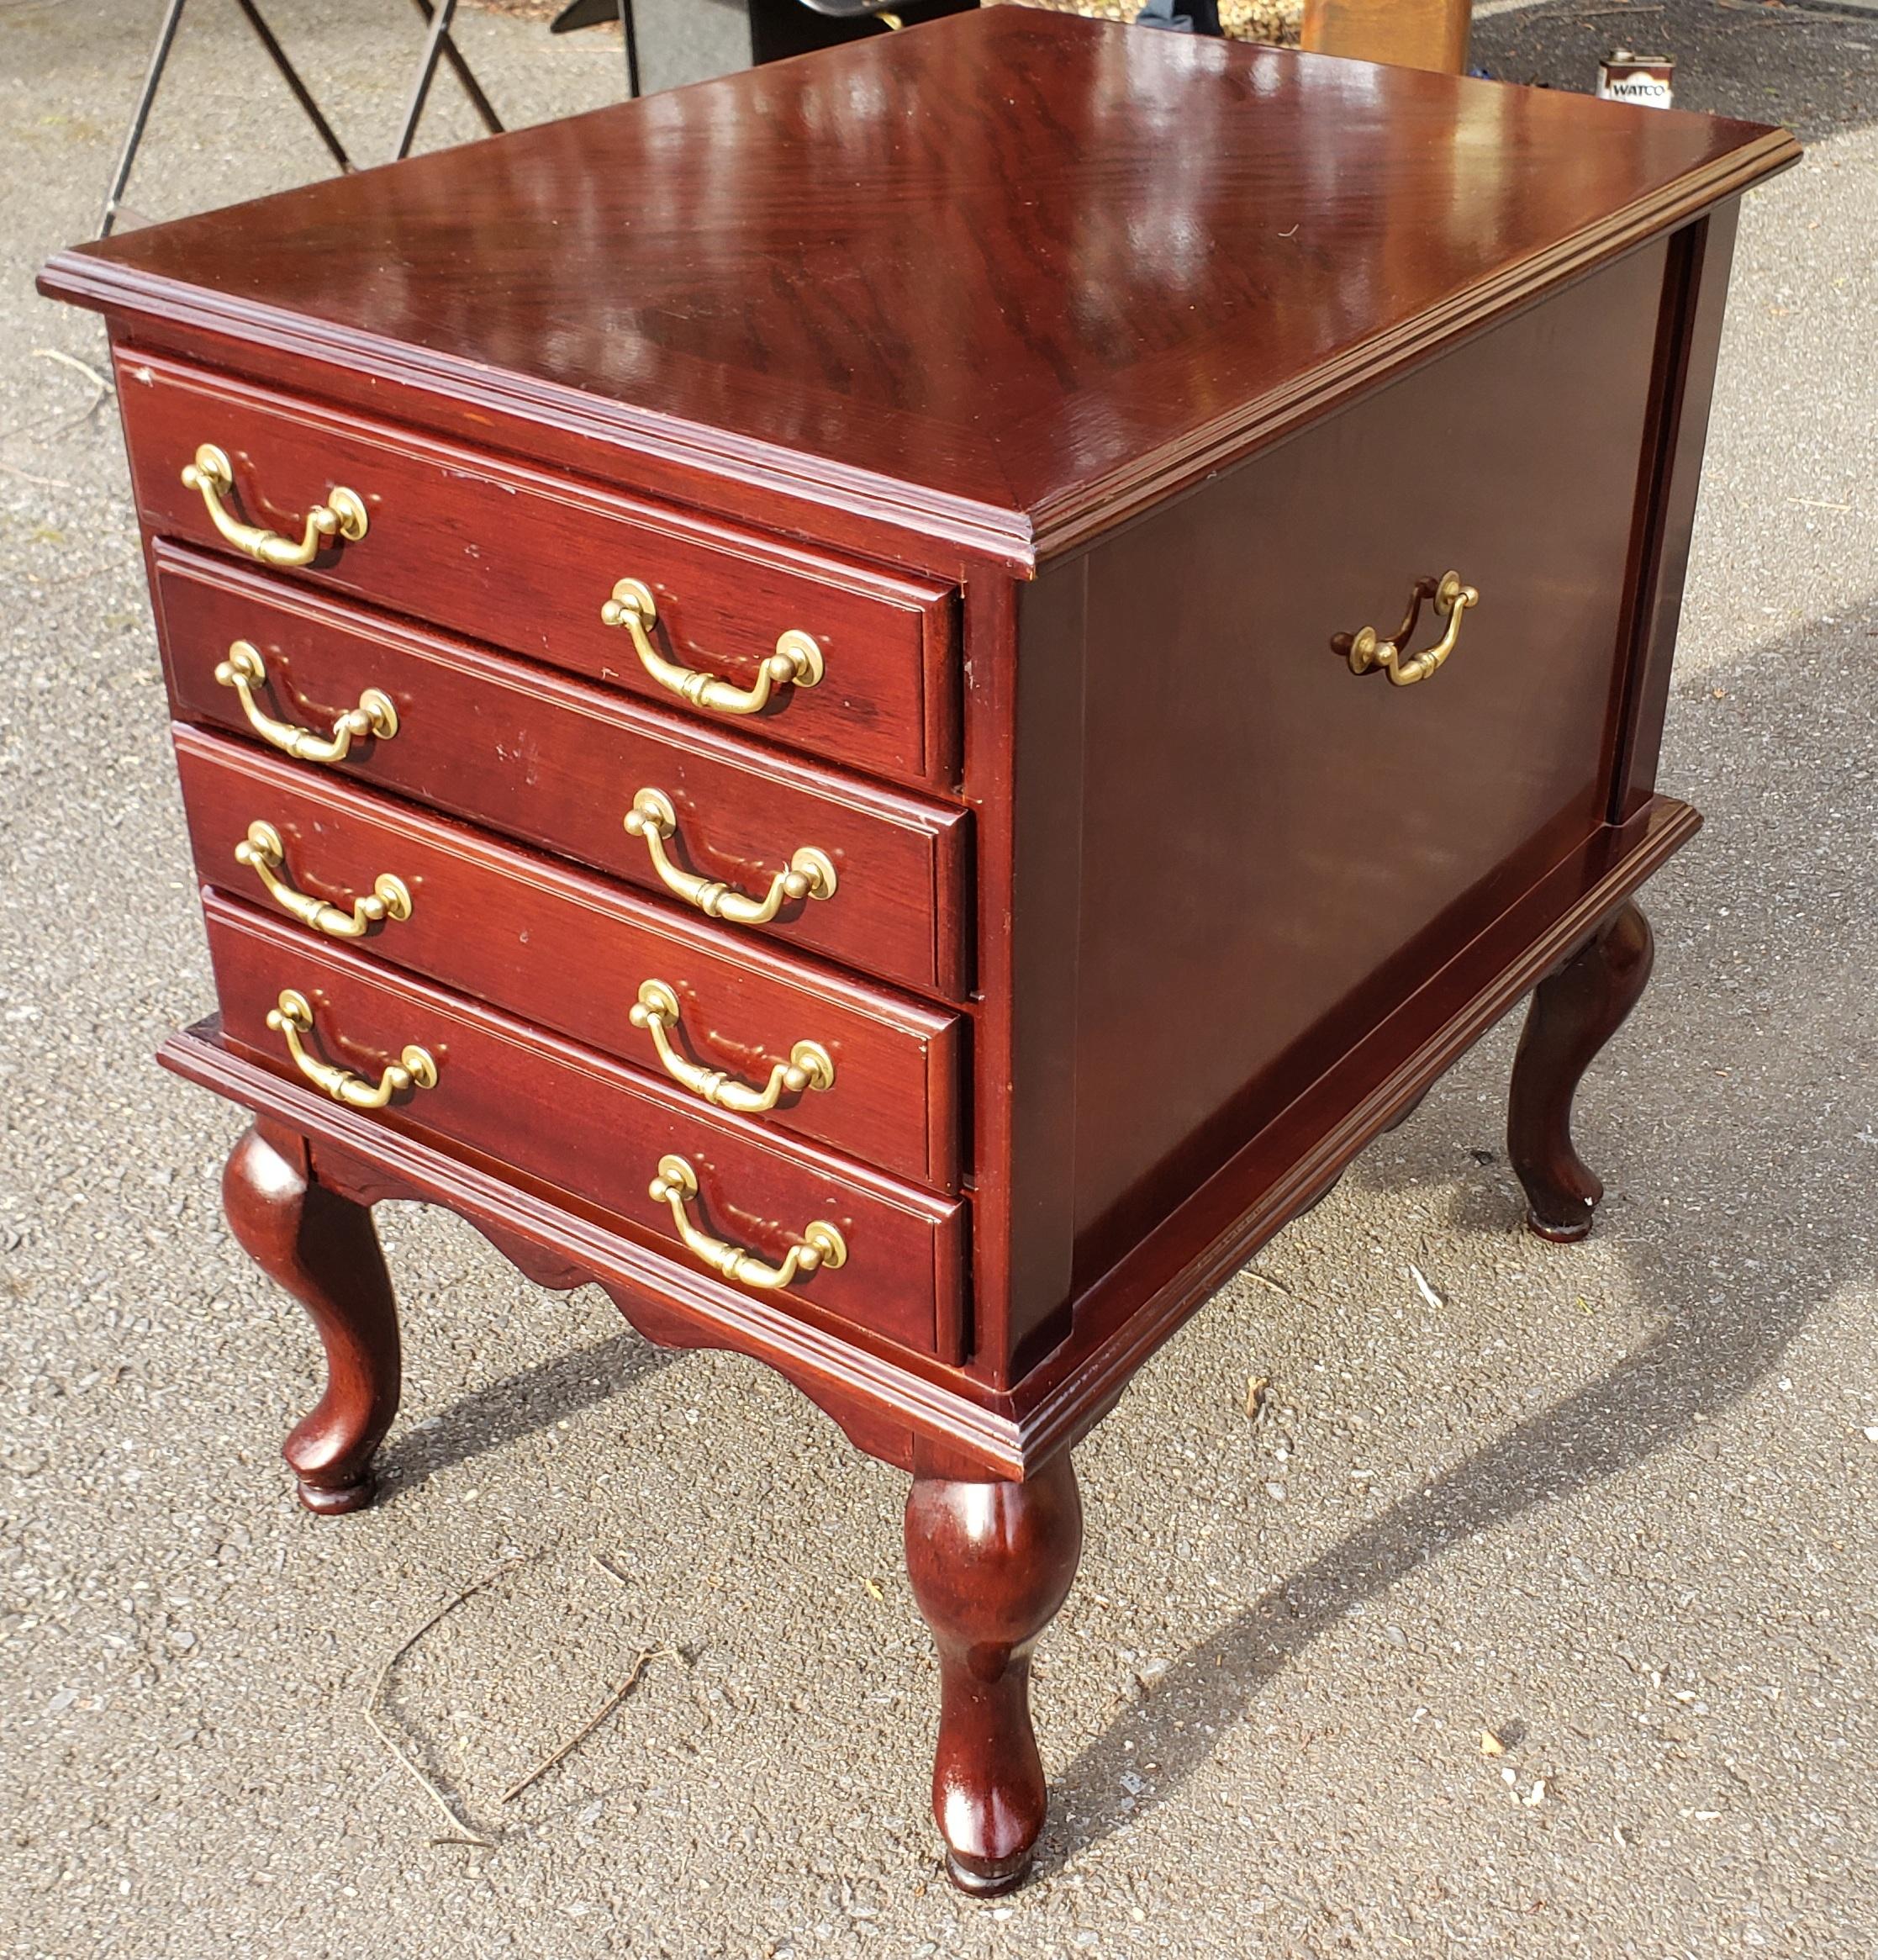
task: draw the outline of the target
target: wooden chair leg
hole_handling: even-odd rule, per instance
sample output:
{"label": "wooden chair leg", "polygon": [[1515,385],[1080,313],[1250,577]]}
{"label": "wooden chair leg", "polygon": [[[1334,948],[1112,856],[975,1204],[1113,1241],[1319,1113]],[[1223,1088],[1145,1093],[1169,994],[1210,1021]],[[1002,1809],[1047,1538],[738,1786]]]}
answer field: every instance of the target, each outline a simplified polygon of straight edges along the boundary
{"label": "wooden chair leg", "polygon": [[324,1350],[329,1379],[316,1407],[292,1430],[282,1449],[307,1508],[324,1515],[350,1512],[370,1502],[373,1489],[369,1463],[398,1409],[400,1390],[400,1345],[394,1299],[368,1209],[317,1184],[311,1173],[304,1139],[279,1126],[259,1119],[236,1144],[224,1172],[224,1207],[235,1237],[260,1267],[298,1300],[314,1322]]}
{"label": "wooden chair leg", "polygon": [[1626,901],[1569,960],[1537,987],[1516,1057],[1509,1101],[1508,1147],[1510,1159],[1529,1199],[1528,1223],[1535,1234],[1556,1241],[1580,1240],[1589,1234],[1603,1186],[1577,1154],[1569,1131],[1575,1092],[1588,1066],[1632,1010],[1648,982],[1654,959],[1654,940],[1649,923],[1635,902]]}
{"label": "wooden chair leg", "polygon": [[1046,1816],[1047,1789],[1028,1706],[1030,1658],[1036,1640],[1061,1606],[1074,1580],[1083,1538],[1080,1499],[1067,1452],[1025,1482],[979,1482],[915,1477],[905,1516],[908,1570],[915,1599],[936,1639],[941,1672],[941,1715],[933,1782],[933,1813],[947,1846],[948,1873],[960,1889],[982,1897],[1008,1891],[1023,1881]]}

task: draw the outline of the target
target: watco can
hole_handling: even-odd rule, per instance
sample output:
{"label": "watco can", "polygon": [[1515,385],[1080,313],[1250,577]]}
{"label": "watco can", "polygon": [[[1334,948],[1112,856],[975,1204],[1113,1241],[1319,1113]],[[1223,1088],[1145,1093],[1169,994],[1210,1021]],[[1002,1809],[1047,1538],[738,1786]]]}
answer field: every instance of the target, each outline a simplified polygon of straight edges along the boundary
{"label": "watco can", "polygon": [[1670,56],[1640,56],[1624,48],[1617,48],[1601,62],[1596,92],[1598,98],[1625,102],[1653,108],[1671,108],[1675,62]]}

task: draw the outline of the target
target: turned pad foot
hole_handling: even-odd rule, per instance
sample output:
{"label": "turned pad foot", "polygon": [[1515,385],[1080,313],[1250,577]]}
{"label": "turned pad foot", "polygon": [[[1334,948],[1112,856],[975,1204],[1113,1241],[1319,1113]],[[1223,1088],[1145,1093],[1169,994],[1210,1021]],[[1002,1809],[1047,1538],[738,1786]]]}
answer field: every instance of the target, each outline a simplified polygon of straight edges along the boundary
{"label": "turned pad foot", "polygon": [[1027,1877],[1034,1856],[1034,1844],[1012,1857],[1003,1861],[975,1860],[948,1849],[946,1859],[946,1873],[953,1885],[963,1892],[979,1898],[994,1898],[1017,1889]]}
{"label": "turned pad foot", "polygon": [[297,1479],[297,1493],[302,1506],[309,1511],[322,1516],[341,1515],[368,1507],[377,1496],[377,1482],[369,1477],[351,1484],[335,1488],[321,1487]]}
{"label": "turned pad foot", "polygon": [[933,1814],[947,1847],[947,1874],[961,1890],[982,1898],[1009,1891],[1023,1882],[1046,1816],[1047,1791],[1028,1704],[1030,1660],[1035,1641],[1066,1598],[1079,1557],[1082,1525],[1080,1501],[1067,1453],[1019,1484],[916,1477],[908,1498],[905,1529],[909,1576],[916,1601],[934,1635],[940,1663],[941,1715],[933,1779]]}
{"label": "turned pad foot", "polygon": [[1527,1228],[1536,1235],[1552,1243],[1564,1244],[1575,1243],[1588,1238],[1593,1230],[1595,1199],[1586,1200],[1585,1214],[1582,1221],[1562,1223],[1545,1219],[1529,1207],[1525,1218]]}

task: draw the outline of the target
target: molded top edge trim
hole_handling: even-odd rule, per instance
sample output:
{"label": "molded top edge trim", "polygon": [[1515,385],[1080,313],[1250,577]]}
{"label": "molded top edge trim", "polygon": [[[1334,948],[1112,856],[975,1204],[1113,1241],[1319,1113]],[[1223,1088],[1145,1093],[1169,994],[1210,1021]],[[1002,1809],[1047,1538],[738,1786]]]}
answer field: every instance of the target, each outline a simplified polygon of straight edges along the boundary
{"label": "molded top edge trim", "polygon": [[442,395],[518,419],[553,425],[728,482],[754,483],[953,543],[963,551],[1026,572],[1037,562],[1031,523],[1022,512],[1000,510],[755,440],[292,312],[185,285],[73,249],[54,255],[35,281],[41,295],[115,316],[150,319],[280,351],[421,393]]}
{"label": "molded top edge trim", "polygon": [[41,293],[134,321],[140,318],[302,357],[329,370],[471,404],[502,416],[556,427],[698,474],[700,505],[736,513],[736,485],[757,485],[877,525],[946,542],[967,556],[1023,573],[1133,518],[1207,473],[1228,466],[1458,339],[1733,197],[1798,160],[1801,146],[1788,130],[1770,128],[1567,236],[1363,339],[1276,387],[1228,404],[1215,416],[1119,465],[1037,497],[1028,508],[966,497],[916,481],[545,378],[160,274],[82,247],[57,254],[39,275]]}

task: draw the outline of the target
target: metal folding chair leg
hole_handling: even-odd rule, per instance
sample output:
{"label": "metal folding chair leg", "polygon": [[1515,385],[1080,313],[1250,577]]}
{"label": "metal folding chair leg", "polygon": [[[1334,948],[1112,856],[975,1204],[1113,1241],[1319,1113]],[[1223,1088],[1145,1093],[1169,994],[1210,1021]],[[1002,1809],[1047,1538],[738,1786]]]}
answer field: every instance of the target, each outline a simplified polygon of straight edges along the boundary
{"label": "metal folding chair leg", "polygon": [[624,45],[629,97],[636,100],[641,92],[641,73],[632,0],[618,0],[618,10]]}
{"label": "metal folding chair leg", "polygon": [[[146,74],[102,213],[98,235],[108,236],[114,227],[160,83],[171,52],[187,0],[169,0]],[[345,149],[252,0],[236,0],[240,8],[342,173],[353,167]]]}
{"label": "metal folding chair leg", "polygon": [[252,0],[237,0],[238,5],[342,173],[353,168],[345,149]]}
{"label": "metal folding chair leg", "polygon": [[447,61],[489,134],[502,134],[504,126],[455,42],[451,31],[457,0],[413,0],[428,25],[422,59],[394,154],[400,161],[409,155],[440,60]]}

